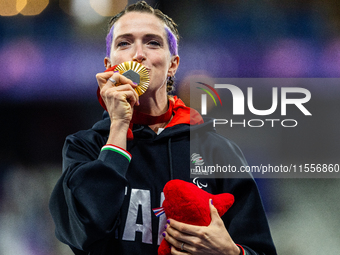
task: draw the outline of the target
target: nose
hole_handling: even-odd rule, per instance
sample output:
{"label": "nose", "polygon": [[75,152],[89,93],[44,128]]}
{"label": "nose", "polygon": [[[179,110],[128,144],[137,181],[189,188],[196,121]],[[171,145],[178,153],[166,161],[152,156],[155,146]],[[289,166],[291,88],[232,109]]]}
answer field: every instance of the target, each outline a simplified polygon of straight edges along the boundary
{"label": "nose", "polygon": [[139,63],[142,63],[146,58],[142,45],[136,45],[136,51],[134,56],[133,57],[133,61],[135,61]]}

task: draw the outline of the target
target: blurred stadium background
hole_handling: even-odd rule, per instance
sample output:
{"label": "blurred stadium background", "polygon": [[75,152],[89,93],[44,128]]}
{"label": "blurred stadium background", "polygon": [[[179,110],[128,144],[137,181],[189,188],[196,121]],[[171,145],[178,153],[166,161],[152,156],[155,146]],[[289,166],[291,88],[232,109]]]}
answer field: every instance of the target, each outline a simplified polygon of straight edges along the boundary
{"label": "blurred stadium background", "polygon": [[[90,128],[94,122],[101,118],[102,110],[96,99],[96,74],[104,69],[106,25],[108,18],[136,1],[110,0],[0,0],[0,111],[1,115],[0,134],[0,255],[44,255],[71,254],[68,247],[58,242],[54,236],[54,227],[48,211],[49,195],[61,172],[61,149],[66,136],[79,130]],[[340,2],[336,0],[269,0],[265,1],[205,0],[146,0],[149,4],[162,10],[178,23],[181,36],[179,51],[181,62],[176,78],[177,94],[184,97],[187,78],[194,74],[203,74],[213,77],[264,77],[319,78],[340,77]],[[275,244],[280,255],[305,254],[338,254],[340,249],[339,193],[339,179],[257,179],[269,220]],[[320,86],[314,101],[312,112],[316,113],[309,128],[296,131],[284,132],[280,129],[255,131],[247,129],[231,130],[227,136],[240,145],[251,165],[267,157],[274,157],[279,164],[301,157],[304,163],[339,163],[339,105],[340,95],[338,87],[331,91]],[[305,138],[298,143],[290,143],[301,137]]]}

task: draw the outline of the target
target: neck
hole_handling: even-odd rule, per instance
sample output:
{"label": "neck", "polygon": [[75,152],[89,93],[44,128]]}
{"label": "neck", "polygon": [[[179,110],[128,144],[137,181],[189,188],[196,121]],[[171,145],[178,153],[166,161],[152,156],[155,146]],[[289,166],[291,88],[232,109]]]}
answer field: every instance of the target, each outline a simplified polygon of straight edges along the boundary
{"label": "neck", "polygon": [[158,133],[158,129],[161,128],[165,128],[170,121],[171,121],[172,117],[167,121],[162,123],[152,124],[154,125],[149,125],[150,128],[156,133]]}
{"label": "neck", "polygon": [[140,100],[140,105],[134,107],[135,111],[136,111],[153,116],[158,116],[165,113],[168,109],[168,98],[166,93],[161,93],[160,95],[152,97],[145,94],[140,97],[139,102]]}
{"label": "neck", "polygon": [[[159,128],[164,128],[171,120],[172,116],[173,102],[169,104],[167,95],[165,95],[164,99],[160,100],[156,100],[152,97],[145,97],[141,103],[140,101],[140,106],[134,108],[135,112],[132,121],[133,123],[142,124],[147,124],[151,129],[157,133]],[[147,117],[149,116],[152,117],[152,118]]]}

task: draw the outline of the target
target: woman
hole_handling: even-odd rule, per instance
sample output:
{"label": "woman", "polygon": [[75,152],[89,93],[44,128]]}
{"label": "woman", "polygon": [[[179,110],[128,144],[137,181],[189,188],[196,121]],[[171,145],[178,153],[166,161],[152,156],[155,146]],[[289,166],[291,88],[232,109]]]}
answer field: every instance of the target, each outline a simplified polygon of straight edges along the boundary
{"label": "woman", "polygon": [[[150,85],[143,95],[139,97],[134,89],[137,85],[119,73],[111,71],[97,74],[101,102],[107,111],[103,120],[95,124],[92,129],[80,132],[67,137],[63,151],[63,173],[51,196],[50,209],[56,225],[56,234],[59,240],[69,245],[75,254],[157,254],[157,248],[163,237],[172,245],[171,254],[189,253],[194,254],[276,254],[255,182],[251,179],[228,179],[222,180],[206,179],[207,191],[213,193],[229,192],[235,196],[235,204],[221,219],[213,205],[210,204],[212,221],[208,227],[193,226],[162,217],[158,218],[152,214],[152,208],[160,207],[164,198],[162,192],[165,183],[171,179],[180,179],[190,182],[190,134],[194,137],[195,149],[207,161],[211,160],[210,152],[219,151],[228,164],[239,166],[247,164],[242,154],[236,145],[216,134],[208,122],[204,123],[200,115],[196,111],[190,118],[190,109],[179,99],[166,95],[172,85],[172,78],[175,74],[179,65],[177,50],[178,35],[175,23],[167,16],[142,1],[129,6],[111,20],[109,33],[107,39],[107,56],[103,62],[107,69],[126,61],[134,61],[142,64],[148,69],[150,76]],[[133,132],[128,132],[133,122]]]}

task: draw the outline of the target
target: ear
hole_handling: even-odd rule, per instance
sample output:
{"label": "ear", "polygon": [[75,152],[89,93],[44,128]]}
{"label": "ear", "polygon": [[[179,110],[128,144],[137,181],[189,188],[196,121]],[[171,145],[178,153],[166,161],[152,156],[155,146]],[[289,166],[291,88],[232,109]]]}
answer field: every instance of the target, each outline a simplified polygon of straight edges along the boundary
{"label": "ear", "polygon": [[104,60],[104,65],[106,68],[107,69],[113,66],[111,64],[111,59],[110,61],[109,57],[105,57]]}
{"label": "ear", "polygon": [[179,61],[180,59],[178,55],[174,55],[176,56],[171,56],[170,66],[169,67],[167,76],[170,77],[174,76],[177,70],[179,65]]}

